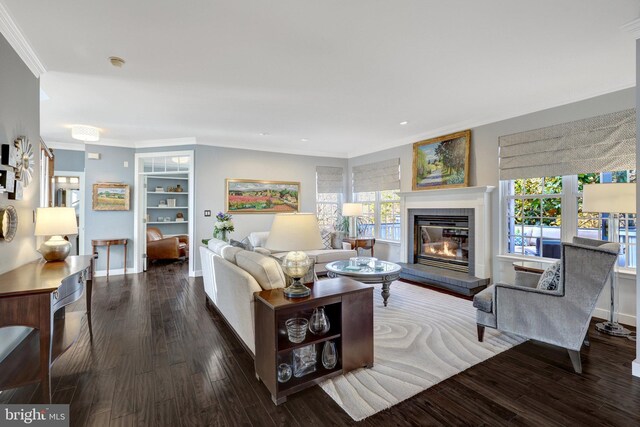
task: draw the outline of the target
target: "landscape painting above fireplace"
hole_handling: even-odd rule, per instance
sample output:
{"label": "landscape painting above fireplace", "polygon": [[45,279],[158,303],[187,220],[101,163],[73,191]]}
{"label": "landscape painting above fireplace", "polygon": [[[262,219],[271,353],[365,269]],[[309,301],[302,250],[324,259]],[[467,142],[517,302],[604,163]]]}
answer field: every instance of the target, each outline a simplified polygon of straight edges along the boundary
{"label": "landscape painting above fireplace", "polygon": [[470,130],[464,131],[418,142],[413,145],[413,191],[441,188],[468,187],[469,165],[469,158],[471,134]]}

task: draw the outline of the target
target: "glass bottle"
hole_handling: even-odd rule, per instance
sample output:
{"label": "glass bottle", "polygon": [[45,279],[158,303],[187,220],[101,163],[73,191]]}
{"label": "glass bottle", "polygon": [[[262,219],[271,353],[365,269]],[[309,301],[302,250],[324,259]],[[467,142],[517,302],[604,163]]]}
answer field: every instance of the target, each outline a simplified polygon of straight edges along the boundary
{"label": "glass bottle", "polygon": [[323,348],[322,354],[322,358],[321,358],[323,366],[327,369],[333,369],[337,365],[338,357],[336,346],[333,341],[326,341]]}
{"label": "glass bottle", "polygon": [[315,308],[311,317],[309,321],[309,327],[310,332],[316,335],[324,335],[329,331],[330,327],[330,323],[328,318],[325,313],[324,306],[320,306]]}

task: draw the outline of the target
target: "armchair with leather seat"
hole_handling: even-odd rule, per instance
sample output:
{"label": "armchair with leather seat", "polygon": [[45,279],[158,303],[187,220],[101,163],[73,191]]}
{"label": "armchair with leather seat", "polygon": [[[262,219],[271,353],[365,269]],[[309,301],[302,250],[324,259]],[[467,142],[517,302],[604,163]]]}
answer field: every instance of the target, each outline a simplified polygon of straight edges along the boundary
{"label": "armchair with leather seat", "polygon": [[515,284],[496,283],[475,295],[473,305],[477,308],[476,316],[478,340],[482,342],[485,326],[567,349],[575,371],[580,374],[582,370],[580,351],[583,344],[589,345],[588,332],[593,311],[602,290],[611,277],[620,247],[618,243],[575,237],[572,243],[562,243],[560,280],[556,290],[537,289],[540,274],[517,272]]}
{"label": "armchair with leather seat", "polygon": [[148,261],[159,260],[186,259],[189,255],[189,240],[188,236],[184,235],[168,237],[164,237],[161,231],[155,227],[147,227],[146,235],[147,243],[147,257]]}

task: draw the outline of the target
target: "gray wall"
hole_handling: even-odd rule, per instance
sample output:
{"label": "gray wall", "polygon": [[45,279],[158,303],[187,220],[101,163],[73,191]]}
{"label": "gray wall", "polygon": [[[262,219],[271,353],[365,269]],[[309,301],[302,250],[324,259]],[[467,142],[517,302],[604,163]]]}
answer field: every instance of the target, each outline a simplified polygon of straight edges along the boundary
{"label": "gray wall", "polygon": [[[347,169],[347,159],[294,155],[198,145],[195,151],[195,185],[196,189],[195,200],[196,237],[198,243],[204,238],[212,237],[215,213],[225,210],[225,178],[231,178],[288,181],[301,182],[301,212],[316,212],[316,166],[340,166]],[[253,231],[265,231],[270,229],[274,214],[234,214],[235,232],[231,233],[232,238],[240,240]],[[196,258],[196,270],[200,269],[199,254],[193,254]],[[203,217],[206,209],[213,211],[211,217]]]}
{"label": "gray wall", "polygon": [[86,152],[82,151],[55,149],[54,152],[55,159],[54,167],[56,171],[65,171],[84,172],[85,168],[85,153]]}
{"label": "gray wall", "polygon": [[[91,240],[101,238],[125,238],[129,239],[127,262],[127,267],[132,269],[134,257],[134,212],[133,207],[134,195],[137,190],[134,186],[134,149],[86,144],[85,156],[88,152],[101,153],[100,160],[90,160],[85,158],[85,249],[87,254],[91,253]],[[131,190],[130,211],[92,211],[92,194],[93,184],[102,182],[115,182],[129,184]],[[124,250],[123,246],[113,246],[111,250],[110,269],[123,269]],[[96,271],[106,270],[106,247],[98,248],[99,258],[96,264]],[[128,167],[124,167],[124,161],[128,161]]]}
{"label": "gray wall", "polygon": [[39,140],[40,134],[39,121],[39,81],[31,72],[2,35],[0,35],[0,144],[12,144],[17,136],[26,136],[34,144],[35,152],[35,167],[33,181],[24,191],[24,197],[22,201],[9,200],[6,193],[0,195],[0,206],[14,205],[18,213],[18,229],[16,237],[10,244],[0,239],[0,274],[40,257],[36,250],[36,240],[34,236],[33,211],[39,204]]}
{"label": "gray wall", "polygon": [[[636,91],[636,102],[637,128],[636,153],[640,152],[640,91]],[[636,275],[636,321],[637,331],[640,331],[640,316],[638,316],[637,312],[640,308],[640,276]],[[636,66],[637,82],[636,87],[640,86],[640,40],[636,40]],[[640,341],[637,341],[636,348],[636,359],[634,363],[634,371],[635,375],[640,376]],[[636,170],[640,170],[640,156],[636,155]],[[640,197],[636,197],[637,212],[640,212]],[[638,259],[636,265],[640,265],[640,252],[637,252]],[[640,186],[640,180],[636,184],[636,191],[639,195],[638,187]]]}

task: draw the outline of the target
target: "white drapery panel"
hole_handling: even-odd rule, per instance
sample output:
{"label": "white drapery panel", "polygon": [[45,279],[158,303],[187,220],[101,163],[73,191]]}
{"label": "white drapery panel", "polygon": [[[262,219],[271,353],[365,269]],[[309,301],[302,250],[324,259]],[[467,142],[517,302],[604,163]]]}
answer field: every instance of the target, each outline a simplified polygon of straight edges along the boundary
{"label": "white drapery panel", "polygon": [[636,147],[636,113],[634,108],[623,111],[515,134],[499,137],[500,175],[501,180],[605,172],[635,169]]}
{"label": "white drapery panel", "polygon": [[400,190],[400,158],[394,158],[384,161],[353,167],[353,189],[354,193],[391,190]]}
{"label": "white drapery panel", "polygon": [[317,190],[318,193],[344,193],[344,171],[342,167],[316,166]]}

